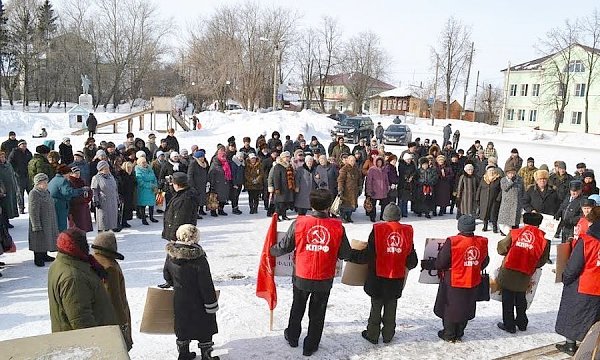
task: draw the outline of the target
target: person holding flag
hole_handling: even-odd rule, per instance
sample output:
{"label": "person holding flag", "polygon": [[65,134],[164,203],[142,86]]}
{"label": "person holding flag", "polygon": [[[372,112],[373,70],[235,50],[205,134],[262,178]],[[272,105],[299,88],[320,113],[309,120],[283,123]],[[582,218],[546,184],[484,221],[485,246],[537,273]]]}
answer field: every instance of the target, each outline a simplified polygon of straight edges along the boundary
{"label": "person holding flag", "polygon": [[384,222],[379,222],[373,225],[373,229],[369,235],[367,248],[368,260],[368,275],[363,289],[371,298],[371,309],[367,329],[362,332],[362,337],[372,343],[377,344],[381,332],[384,343],[389,343],[395,334],[397,301],[401,296],[408,270],[416,267],[418,260],[413,243],[413,229],[411,225],[398,223],[402,216],[400,208],[394,203],[390,203],[384,208],[383,217]]}
{"label": "person holding flag", "polygon": [[510,333],[515,333],[517,328],[522,331],[526,330],[528,323],[526,312],[527,308],[526,293],[536,269],[546,264],[550,253],[550,241],[545,239],[545,233],[538,228],[544,218],[540,213],[523,213],[524,227],[511,230],[504,239],[497,243],[497,254],[506,256],[498,274],[497,280],[502,290],[503,321],[496,324],[499,328]]}
{"label": "person holding flag", "polygon": [[318,189],[312,191],[310,195],[310,205],[314,211],[311,215],[299,217],[293,221],[284,237],[270,249],[270,254],[276,257],[295,251],[295,262],[293,278],[293,300],[288,325],[284,332],[284,336],[291,347],[297,347],[301,329],[301,322],[306,309],[306,305],[310,297],[308,333],[303,344],[303,356],[310,356],[318,350],[322,334],[328,300],[336,269],[337,260],[342,259],[360,263],[365,262],[366,250],[352,250],[340,219],[329,218],[329,209],[334,198],[328,189]]}

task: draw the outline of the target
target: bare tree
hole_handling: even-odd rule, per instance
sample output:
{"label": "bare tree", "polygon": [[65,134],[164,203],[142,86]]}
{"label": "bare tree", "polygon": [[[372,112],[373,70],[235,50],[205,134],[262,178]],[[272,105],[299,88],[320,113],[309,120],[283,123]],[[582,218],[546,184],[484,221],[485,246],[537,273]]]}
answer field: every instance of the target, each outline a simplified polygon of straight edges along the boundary
{"label": "bare tree", "polygon": [[345,73],[349,74],[346,85],[350,97],[353,103],[353,108],[356,113],[362,113],[363,104],[371,94],[368,92],[378,80],[385,75],[385,70],[388,59],[383,49],[380,44],[380,39],[375,33],[369,32],[362,32],[350,39],[346,44],[344,50],[344,59],[342,65]]}
{"label": "bare tree", "polygon": [[475,117],[477,114],[477,110],[482,111],[486,113],[485,122],[489,124],[493,124],[494,120],[498,119],[502,110],[504,95],[503,89],[497,86],[490,84],[483,84],[480,92],[477,97],[477,108],[473,110],[475,110]]}
{"label": "bare tree", "polygon": [[334,18],[328,17],[323,17],[320,27],[319,34],[319,46],[316,50],[316,59],[318,71],[318,79],[317,96],[321,112],[325,112],[325,90],[329,76],[340,64],[342,56],[339,53],[342,46],[341,33],[338,22]]}
{"label": "bare tree", "polygon": [[314,85],[319,76],[317,56],[320,38],[314,28],[309,28],[300,31],[300,36],[298,40],[298,44],[295,51],[296,64],[301,81],[305,100],[303,107],[309,109],[311,108],[311,101],[314,95]]}
{"label": "bare tree", "polygon": [[586,50],[587,56],[585,60],[585,69],[587,72],[587,76],[585,96],[585,105],[584,124],[585,133],[588,133],[589,129],[589,92],[598,75],[597,68],[600,55],[600,14],[597,8],[590,14],[579,20],[579,24],[583,41],[588,48]]}
{"label": "bare tree", "polygon": [[434,64],[439,63],[439,70],[440,82],[445,90],[446,105],[446,118],[450,118],[450,104],[451,98],[456,88],[463,78],[470,55],[471,45],[471,30],[467,27],[459,20],[451,16],[447,21],[440,35],[437,47],[432,47],[432,56]]}

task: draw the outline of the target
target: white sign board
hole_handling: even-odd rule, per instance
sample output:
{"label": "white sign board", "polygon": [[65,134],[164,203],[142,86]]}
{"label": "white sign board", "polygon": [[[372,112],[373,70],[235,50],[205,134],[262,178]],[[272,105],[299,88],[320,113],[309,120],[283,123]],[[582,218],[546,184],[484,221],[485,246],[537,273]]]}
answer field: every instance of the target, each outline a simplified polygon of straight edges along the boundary
{"label": "white sign board", "polygon": [[559,221],[554,219],[552,215],[542,214],[543,218],[542,222],[539,227],[542,231],[544,231],[546,235],[545,237],[548,239],[552,239],[558,229]]}

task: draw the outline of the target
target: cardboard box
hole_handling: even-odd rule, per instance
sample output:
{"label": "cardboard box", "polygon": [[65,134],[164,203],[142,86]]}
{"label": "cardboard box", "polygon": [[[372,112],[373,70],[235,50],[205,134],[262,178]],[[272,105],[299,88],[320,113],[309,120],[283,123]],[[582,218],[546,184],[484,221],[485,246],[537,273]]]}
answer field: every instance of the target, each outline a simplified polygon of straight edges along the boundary
{"label": "cardboard box", "polygon": [[89,360],[126,360],[130,358],[119,326],[114,325],[83,329],[15,339],[0,342],[0,358],[5,359],[19,360],[34,359]]}
{"label": "cardboard box", "polygon": [[555,279],[555,283],[559,283],[562,282],[562,276],[571,253],[571,242],[559,244],[557,246],[556,269],[555,272],[556,274]]}

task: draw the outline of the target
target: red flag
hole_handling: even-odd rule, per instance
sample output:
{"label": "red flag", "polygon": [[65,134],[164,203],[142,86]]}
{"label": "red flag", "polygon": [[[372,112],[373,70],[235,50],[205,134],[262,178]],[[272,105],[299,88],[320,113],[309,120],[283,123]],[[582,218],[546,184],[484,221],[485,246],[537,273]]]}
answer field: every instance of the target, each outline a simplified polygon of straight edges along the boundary
{"label": "red flag", "polygon": [[274,279],[275,257],[270,255],[270,248],[277,243],[277,229],[278,213],[273,214],[271,223],[266,236],[260,261],[257,278],[256,294],[257,296],[265,299],[268,303],[270,311],[276,307],[277,301],[276,285]]}

